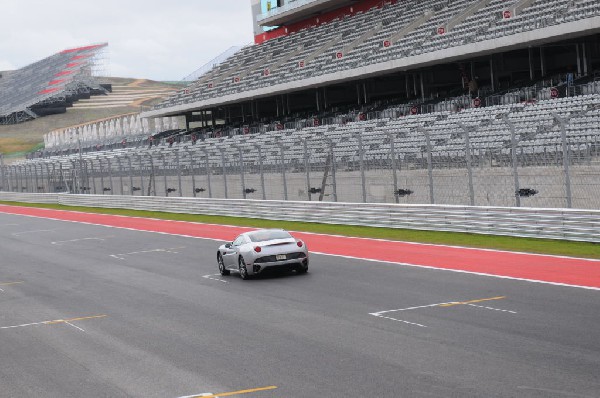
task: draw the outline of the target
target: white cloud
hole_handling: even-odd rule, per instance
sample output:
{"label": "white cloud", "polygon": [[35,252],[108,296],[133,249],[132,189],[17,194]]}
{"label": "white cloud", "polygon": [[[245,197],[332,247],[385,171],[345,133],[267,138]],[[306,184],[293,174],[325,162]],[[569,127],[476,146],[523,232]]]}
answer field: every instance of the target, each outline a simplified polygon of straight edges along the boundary
{"label": "white cloud", "polygon": [[158,80],[177,80],[190,73],[233,45],[247,44],[253,41],[250,0],[221,0],[217,1],[185,0],[112,0],[94,1],[68,0],[2,0],[2,23],[0,27],[0,71],[24,66],[67,48],[96,43],[108,42],[108,68],[113,76],[148,78]]}

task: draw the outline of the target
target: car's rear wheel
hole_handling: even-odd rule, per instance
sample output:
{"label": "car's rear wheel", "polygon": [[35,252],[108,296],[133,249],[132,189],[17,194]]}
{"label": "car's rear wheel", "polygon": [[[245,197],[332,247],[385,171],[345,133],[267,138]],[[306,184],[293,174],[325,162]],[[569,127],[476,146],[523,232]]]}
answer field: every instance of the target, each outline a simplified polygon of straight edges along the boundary
{"label": "car's rear wheel", "polygon": [[219,271],[221,275],[225,276],[230,274],[230,271],[225,268],[224,262],[221,253],[218,253],[217,259],[218,261],[218,265]]}
{"label": "car's rear wheel", "polygon": [[308,272],[308,264],[307,262],[303,262],[297,267],[296,272],[299,274],[304,274]]}
{"label": "car's rear wheel", "polygon": [[249,275],[247,269],[244,259],[240,255],[238,267],[241,279],[245,280],[249,279]]}

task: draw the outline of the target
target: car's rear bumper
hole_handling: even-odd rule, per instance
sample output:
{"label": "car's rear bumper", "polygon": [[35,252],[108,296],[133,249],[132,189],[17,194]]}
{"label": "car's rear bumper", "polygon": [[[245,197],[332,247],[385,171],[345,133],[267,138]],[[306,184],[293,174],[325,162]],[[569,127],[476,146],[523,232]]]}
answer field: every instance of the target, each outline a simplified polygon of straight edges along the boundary
{"label": "car's rear bumper", "polygon": [[254,274],[260,274],[260,273],[278,270],[282,271],[287,270],[294,270],[300,267],[307,267],[309,262],[308,257],[301,257],[303,258],[292,259],[280,261],[268,262],[255,262],[251,267]]}

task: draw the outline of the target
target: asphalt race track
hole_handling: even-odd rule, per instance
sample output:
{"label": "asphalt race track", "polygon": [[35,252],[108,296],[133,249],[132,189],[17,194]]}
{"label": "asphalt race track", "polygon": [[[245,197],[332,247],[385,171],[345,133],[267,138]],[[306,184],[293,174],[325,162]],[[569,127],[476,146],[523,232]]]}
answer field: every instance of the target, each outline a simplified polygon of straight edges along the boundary
{"label": "asphalt race track", "polygon": [[216,253],[217,241],[0,213],[0,397],[181,397],[185,396],[304,397],[599,397],[600,385],[600,291],[332,256],[313,254],[308,275],[283,274],[243,282],[237,275],[217,276]]}

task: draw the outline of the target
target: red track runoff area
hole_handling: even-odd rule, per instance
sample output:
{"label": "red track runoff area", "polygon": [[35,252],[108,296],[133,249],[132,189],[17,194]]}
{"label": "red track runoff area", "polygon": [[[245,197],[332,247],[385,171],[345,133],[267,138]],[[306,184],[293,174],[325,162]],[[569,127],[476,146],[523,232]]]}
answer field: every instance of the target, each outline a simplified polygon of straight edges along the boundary
{"label": "red track runoff area", "polygon": [[[411,266],[447,270],[551,284],[572,286],[596,290],[600,290],[600,261],[565,257],[457,247],[327,235],[299,232],[293,232],[294,237],[304,240],[311,252],[367,260],[401,264]],[[0,205],[1,213],[91,224],[111,227],[224,241],[231,241],[240,233],[254,229],[250,228],[122,216],[47,209]]]}

